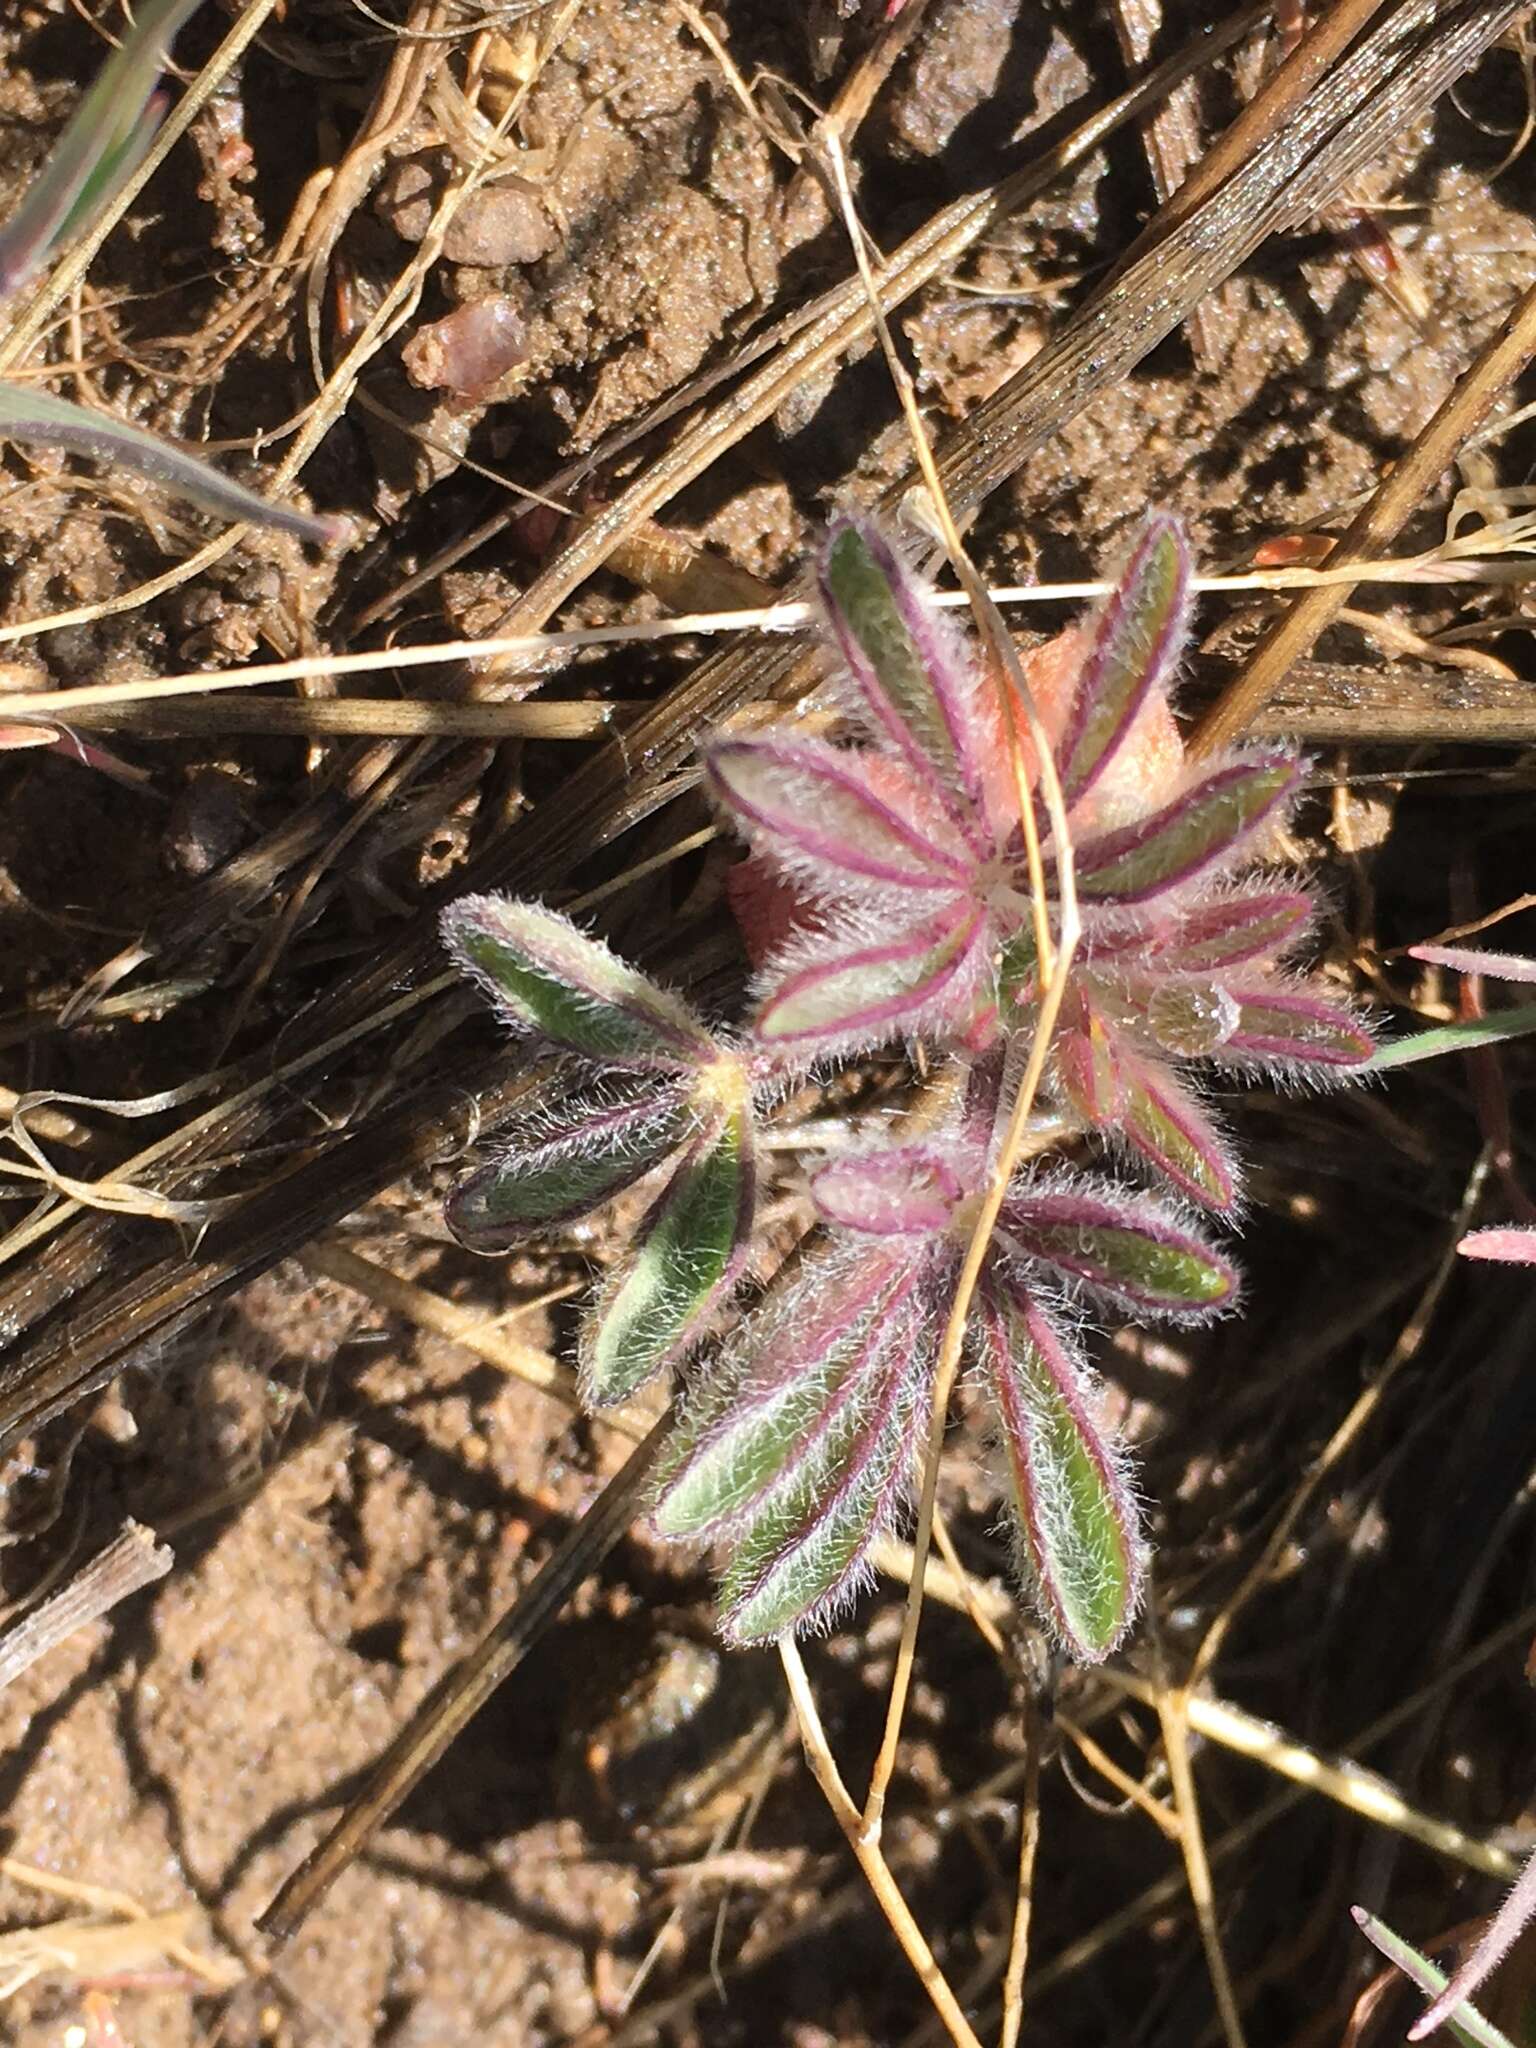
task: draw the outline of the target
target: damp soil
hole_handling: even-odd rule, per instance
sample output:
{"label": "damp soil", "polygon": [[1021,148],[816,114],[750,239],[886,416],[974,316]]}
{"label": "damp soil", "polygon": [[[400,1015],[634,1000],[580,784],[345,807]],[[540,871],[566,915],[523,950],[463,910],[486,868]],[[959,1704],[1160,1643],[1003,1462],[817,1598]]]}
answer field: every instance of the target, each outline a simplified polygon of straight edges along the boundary
{"label": "damp soil", "polygon": [[[658,2040],[723,2048],[863,2048],[927,2039],[927,2009],[790,1742],[777,1666],[713,1644],[707,1573],[636,1531],[284,1950],[269,1951],[253,1922],[432,1684],[512,1599],[624,1459],[628,1442],[335,1274],[339,1248],[535,1347],[569,1355],[578,1290],[612,1255],[612,1219],[498,1262],[470,1259],[443,1230],[444,1171],[411,1178],[25,1445],[7,1467],[0,1586],[18,1604],[71,1569],[133,1515],[173,1547],[170,1576],[58,1648],[0,1700],[0,1928],[104,1912],[34,1873],[173,1913],[200,1964],[134,1951],[86,1976],[55,1957],[0,1999],[0,2035],[18,2048],[461,2048]],[[248,537],[192,578],[154,588],[209,535],[195,515],[68,461],[10,453],[0,474],[0,625],[87,612],[10,644],[7,686],[70,684],[490,630],[560,536],[665,439],[600,460],[551,506],[510,499],[503,480],[541,490],[849,267],[825,198],[668,0],[588,0],[528,93],[504,170],[420,275],[418,299],[303,472],[302,494],[352,523],[345,550]],[[268,1043],[452,876],[476,834],[556,792],[574,757],[562,742],[462,750],[425,782],[377,803],[347,782],[360,742],[131,728],[103,736],[123,772],[97,773],[61,749],[8,754],[0,822],[1,1076],[54,1170],[96,1181],[169,1126],[157,1099]],[[102,253],[43,347],[62,389],[193,440],[260,482],[316,390],[309,319],[328,368],[420,250],[436,195],[529,70],[536,17],[306,3],[277,10]],[[1332,519],[1380,477],[1536,273],[1530,157],[1491,179],[1523,114],[1518,61],[1502,55],[1372,169],[1369,191],[1407,251],[1432,310],[1420,323],[1364,278],[1327,223],[1267,247],[1219,296],[1214,357],[1179,335],[1030,459],[977,521],[977,558],[1002,580],[1086,574],[1116,553],[1149,503],[1174,505],[1211,563]],[[1246,1318],[1177,1344],[1122,1332],[1103,1359],[1156,1511],[1161,1626],[1174,1653],[1199,1641],[1334,1426],[1406,1329],[1482,1140],[1463,1076],[1382,1094],[1228,1105],[1253,1167]],[[1231,1640],[1221,1686],[1322,1749],[1343,1748],[1531,1598],[1529,1291],[1498,1274],[1453,1282],[1401,1402],[1325,1490]],[[855,143],[858,204],[882,246],[1013,165],[1062,109],[1120,89],[1116,39],[1087,0],[934,0]],[[1212,2040],[1210,1990],[1172,1845],[1052,1740],[1043,1780],[1029,2034],[1066,2040]],[[1296,853],[1323,866],[1341,977],[1360,933],[1390,948],[1531,887],[1523,763],[1445,747],[1323,761]],[[1363,1897],[1425,1937],[1489,1906],[1489,1885],[1311,1799],[1217,1862],[1217,1889],[1255,2044],[1333,2037],[1363,1982],[1345,1908]],[[963,1986],[1008,1937],[1022,1696],[962,1615],[931,1609],[885,1843],[945,1972]],[[958,420],[1034,353],[1155,208],[1141,141],[1126,133],[904,309],[897,324],[931,423]],[[709,576],[784,582],[832,505],[898,475],[908,447],[877,349],[808,382],[663,515]],[[1531,1780],[1519,1643],[1370,1752],[1418,1801],[1479,1833],[1519,1817]],[[765,106],[825,104],[878,28],[879,5],[722,0],[708,18]],[[0,206],[22,189],[100,54],[100,28],[41,3],[0,22]],[[900,1597],[884,1585],[809,1657],[836,1750],[856,1785],[873,1758]],[[723,992],[744,973],[714,848],[629,889],[623,920],[653,958],[686,951]],[[956,1542],[983,1578],[1008,1572],[972,1425],[957,1429],[945,1495]],[[549,695],[650,699],[698,652],[669,646],[585,660],[549,680]],[[202,917],[211,880],[319,809],[328,830],[269,890]],[[1280,1789],[1255,1766],[1205,1749],[1196,1760],[1213,1840]],[[652,616],[672,599],[605,571],[564,610],[570,625]],[[1097,1735],[1162,1797],[1150,1724],[1106,1716]],[[1527,484],[1532,442],[1515,435],[1463,472],[1469,486]],[[705,821],[688,795],[625,843],[642,860]],[[404,27],[438,53],[402,114],[390,95]],[[1245,645],[1262,617],[1258,599],[1211,613],[1209,650]],[[177,46],[188,76],[216,49],[232,15],[209,7]],[[1369,597],[1324,651],[1378,664]],[[1254,78],[1249,59],[1203,90],[1207,136]],[[304,243],[305,210],[349,182],[333,236]],[[1167,1891],[1097,1949],[1093,1931],[1159,1879]],[[1069,1717],[1080,1684],[1025,1641]],[[290,224],[316,268],[271,266]],[[451,564],[439,552],[501,513],[497,531]],[[345,687],[429,694],[419,672]],[[1451,597],[1414,607],[1421,633],[1453,616]],[[10,1224],[36,1192],[0,1173]],[[1528,638],[1487,643],[1532,677]],[[1167,41],[1206,17],[1172,8]]]}

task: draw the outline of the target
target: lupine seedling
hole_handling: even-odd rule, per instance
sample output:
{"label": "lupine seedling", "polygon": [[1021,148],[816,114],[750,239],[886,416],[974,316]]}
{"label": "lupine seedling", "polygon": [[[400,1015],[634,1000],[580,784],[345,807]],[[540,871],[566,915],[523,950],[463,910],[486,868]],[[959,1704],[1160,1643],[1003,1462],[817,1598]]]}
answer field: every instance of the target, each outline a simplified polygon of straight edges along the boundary
{"label": "lupine seedling", "polygon": [[[943,1335],[1043,1001],[1025,825],[1041,847],[1049,918],[1069,860],[1083,923],[1046,1072],[1051,1111],[1089,1143],[1087,1167],[1026,1166],[1007,1187],[967,1316],[970,1391],[987,1415],[1021,1572],[1045,1626],[1079,1660],[1105,1657],[1133,1621],[1146,1553],[1133,1487],[1080,1335],[1092,1310],[1194,1323],[1235,1305],[1237,1273],[1195,1217],[1239,1206],[1239,1169],[1194,1081],[1199,1069],[1332,1080],[1366,1064],[1373,1046],[1361,1023],[1290,962],[1313,917],[1305,886],[1254,866],[1303,781],[1298,756],[1273,746],[1187,765],[1168,701],[1191,610],[1188,550],[1176,521],[1157,515],[1092,622],[1032,659],[1027,672],[1066,805],[1069,844],[1056,843],[1006,681],[972,656],[882,532],[859,519],[835,525],[819,557],[819,588],[846,741],[785,729],[717,736],[703,749],[707,785],[788,917],[758,971],[746,1033],[729,1045],[575,927],[529,905],[475,898],[446,913],[448,946],[517,1023],[574,1062],[577,1088],[449,1205],[459,1234],[484,1244],[569,1219],[659,1163],[679,1157],[592,1325],[583,1379],[589,1399],[613,1399],[665,1364],[689,1363],[683,1410],[655,1509],[662,1531],[720,1553],[723,1632],[743,1644],[830,1622],[867,1575],[872,1548],[911,1502]],[[932,1080],[913,1131],[836,1156],[809,1178],[825,1239],[718,1344],[704,1344],[751,1241],[747,1172],[691,1212],[681,1189],[702,1156],[749,1157],[751,1121],[787,1082],[898,1043],[921,1045]],[[622,1308],[645,1263],[681,1273],[686,1232],[697,1232],[687,1279],[642,1282],[671,1305],[654,1330]]]}
{"label": "lupine seedling", "polygon": [[[83,233],[146,155],[166,105],[157,88],[171,41],[202,0],[147,0],[87,92],[19,207],[0,231],[0,306],[7,301],[68,242]],[[0,381],[0,438],[68,450],[132,470],[223,519],[275,527],[317,544],[340,537],[341,523],[271,503],[172,442],[38,388]]]}

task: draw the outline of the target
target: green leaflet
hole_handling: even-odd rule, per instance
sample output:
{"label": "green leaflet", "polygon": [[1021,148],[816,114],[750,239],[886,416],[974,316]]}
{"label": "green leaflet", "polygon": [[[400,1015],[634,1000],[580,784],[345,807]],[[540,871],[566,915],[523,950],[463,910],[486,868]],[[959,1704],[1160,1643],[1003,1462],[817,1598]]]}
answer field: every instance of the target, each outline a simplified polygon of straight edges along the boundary
{"label": "green leaflet", "polygon": [[1078,851],[1076,871],[1079,894],[1087,900],[1134,903],[1164,891],[1227,858],[1295,786],[1299,775],[1294,759],[1288,756],[1268,761],[1240,762],[1211,774],[1159,814]]}
{"label": "green leaflet", "polygon": [[30,444],[62,448],[129,469],[224,519],[273,527],[317,544],[337,538],[342,529],[337,522],[274,504],[183,449],[105,413],[88,409],[36,387],[0,383],[0,437]]}
{"label": "green leaflet", "polygon": [[1083,1661],[1099,1661],[1116,1646],[1135,1612],[1139,1579],[1139,1543],[1132,1521],[1133,1507],[1107,1446],[1095,1437],[1079,1391],[1087,1373],[1035,1308],[997,1294],[984,1304],[984,1358],[997,1406],[1007,1485],[1017,1530],[1020,1560],[1073,1653]]}
{"label": "green leaflet", "polygon": [[623,1401],[694,1340],[737,1270],[751,1214],[752,1192],[749,1110],[743,1107],[726,1114],[716,1131],[696,1143],[658,1197],[638,1235],[635,1250],[593,1315],[586,1341],[582,1375],[584,1396],[595,1407]]}
{"label": "green leaflet", "polygon": [[942,772],[958,773],[952,735],[935,691],[930,664],[913,637],[897,605],[890,580],[872,552],[864,532],[847,525],[838,531],[827,550],[823,572],[826,592],[842,615],[841,624],[859,647],[895,711],[930,762]]}
{"label": "green leaflet", "polygon": [[1141,1230],[1134,1221],[1105,1221],[1101,1215],[1049,1217],[1033,1212],[1022,1227],[1030,1249],[1059,1268],[1122,1297],[1136,1307],[1172,1315],[1215,1307],[1232,1299],[1235,1278],[1228,1264],[1193,1236],[1160,1228]]}
{"label": "green leaflet", "polygon": [[855,1031],[892,1035],[910,1027],[910,1014],[957,983],[978,928],[977,917],[957,917],[953,924],[905,935],[889,945],[864,948],[790,975],[765,1002],[756,1021],[757,1034],[766,1042],[789,1042]]}
{"label": "green leaflet", "polygon": [[660,1090],[649,1080],[642,1094],[571,1100],[543,1127],[514,1135],[503,1156],[462,1183],[449,1198],[445,1215],[454,1234],[471,1249],[490,1252],[514,1243],[536,1231],[579,1219],[635,1183],[698,1130],[701,1114],[681,1087]]}
{"label": "green leaflet", "polygon": [[1160,1088],[1149,1074],[1132,1070],[1127,1076],[1123,1126],[1126,1136],[1150,1162],[1177,1182],[1189,1196],[1219,1211],[1230,1208],[1237,1197],[1234,1175],[1218,1136],[1196,1105],[1167,1082]]}
{"label": "green leaflet", "polygon": [[546,1038],[552,1045],[599,1062],[672,1066],[714,1058],[713,1043],[685,1007],[568,920],[537,905],[491,896],[458,899],[443,915],[442,931],[451,953],[479,979],[511,1023]]}

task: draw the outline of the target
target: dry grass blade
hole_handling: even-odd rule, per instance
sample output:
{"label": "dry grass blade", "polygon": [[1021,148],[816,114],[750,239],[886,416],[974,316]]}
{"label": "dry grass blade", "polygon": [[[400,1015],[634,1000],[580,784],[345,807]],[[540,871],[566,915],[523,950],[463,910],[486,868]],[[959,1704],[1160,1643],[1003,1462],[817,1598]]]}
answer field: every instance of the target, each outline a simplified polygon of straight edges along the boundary
{"label": "dry grass blade", "polygon": [[[456,1083],[429,1088],[373,1121],[364,1123],[209,1226],[192,1257],[177,1251],[151,1258],[125,1277],[98,1285],[69,1320],[54,1321],[36,1343],[0,1365],[0,1448],[103,1384],[141,1344],[173,1335],[239,1286],[295,1251],[403,1174],[460,1154],[474,1135],[488,1134],[513,1115],[526,1099],[525,1079],[507,1077],[505,1060],[497,1056],[465,1071]],[[107,1269],[112,1239],[91,1229],[88,1249]],[[25,1277],[18,1298],[32,1292]]]}
{"label": "dry grass blade", "polygon": [[[1293,80],[1284,68],[1246,112],[1233,134],[1254,142],[1223,181],[1194,201],[1175,194],[1171,228],[1154,219],[1134,256],[1042,352],[977,408],[938,453],[939,472],[953,509],[962,518],[1098,391],[1133,367],[1270,235],[1299,225],[1346,185],[1524,13],[1526,0],[1409,0],[1322,76],[1312,91],[1271,128],[1272,104],[1289,107]],[[1355,23],[1364,9],[1354,6],[1333,10],[1336,22]]]}
{"label": "dry grass blade", "polygon": [[[607,561],[613,550],[732,445],[765,420],[815,367],[847,350],[871,331],[873,320],[863,279],[856,273],[822,300],[813,319],[794,333],[764,367],[644,471],[636,482],[599,510],[552,562],[502,621],[499,629],[510,634],[539,630],[565,600]],[[888,314],[926,283],[950,269],[968,249],[1165,92],[1173,84],[1235,44],[1268,9],[1262,5],[1243,9],[1228,24],[1191,44],[1015,174],[983,193],[946,208],[877,267],[876,285],[879,306]],[[969,498],[955,508],[963,517],[976,502]],[[775,681],[790,664],[780,661],[772,671]],[[969,443],[970,421],[955,436]],[[1022,458],[1022,446],[1008,467]]]}

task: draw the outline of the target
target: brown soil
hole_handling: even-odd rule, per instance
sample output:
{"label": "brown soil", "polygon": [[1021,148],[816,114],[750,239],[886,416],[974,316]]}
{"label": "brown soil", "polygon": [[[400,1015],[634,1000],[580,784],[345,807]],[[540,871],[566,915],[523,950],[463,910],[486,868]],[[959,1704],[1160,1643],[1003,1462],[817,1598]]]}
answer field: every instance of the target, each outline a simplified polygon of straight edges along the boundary
{"label": "brown soil", "polygon": [[[707,1975],[717,1928],[725,1986],[658,2015],[654,2038],[715,2048],[906,2042],[928,2011],[787,1740],[776,1666],[711,1648],[707,1575],[637,1531],[285,1951],[269,1958],[252,1922],[434,1680],[513,1597],[623,1459],[625,1441],[319,1271],[290,1262],[38,1439],[12,1464],[0,1582],[17,1601],[135,1515],[175,1548],[170,1577],[61,1647],[0,1698],[0,1844],[17,1863],[188,1914],[191,1947],[242,1968],[224,1991],[152,1958],[102,1980],[129,2048],[461,2048],[625,2041],[625,1989],[655,1942],[639,2014]],[[14,655],[54,686],[343,646],[361,640],[487,630],[546,553],[560,516],[537,511],[393,607],[400,583],[509,500],[485,469],[537,487],[848,268],[843,236],[668,0],[590,0],[539,78],[516,130],[527,170],[461,219],[420,300],[304,473],[314,503],[354,519],[358,545],[338,561],[260,536],[161,598],[21,642]],[[169,1089],[264,1043],[388,936],[494,820],[556,791],[571,754],[551,744],[480,753],[375,815],[332,861],[267,972],[252,980],[294,882],[184,935],[83,1024],[59,1019],[62,1002],[110,957],[197,906],[205,879],[337,787],[344,742],[106,734],[145,780],[124,785],[50,752],[10,756],[0,843],[6,1085],[120,1101]],[[1374,483],[1536,273],[1529,158],[1489,185],[1520,101],[1515,61],[1495,58],[1466,97],[1478,120],[1446,103],[1372,173],[1435,309],[1427,333],[1365,282],[1323,228],[1269,247],[1222,294],[1229,351],[1211,363],[1175,339],[1028,462],[978,522],[977,555],[999,578],[1081,574],[1114,553],[1149,502],[1175,505],[1210,563],[1324,518]],[[1164,1628],[1175,1649],[1195,1643],[1409,1312],[1480,1142],[1462,1076],[1369,1096],[1233,1106],[1255,1169],[1248,1317],[1179,1347],[1124,1335],[1110,1354],[1158,1513]],[[1529,1290],[1483,1274],[1437,1320],[1412,1390],[1304,1520],[1289,1568],[1234,1634],[1219,1687],[1322,1747],[1342,1746],[1529,1598]],[[259,279],[310,174],[359,132],[397,46],[371,13],[311,0],[281,12],[104,253],[50,349],[86,364],[82,387],[163,431],[215,441],[253,475],[249,447],[312,397],[302,286],[284,287],[216,374],[222,324]],[[1120,89],[1122,70],[1095,6],[937,0],[857,139],[859,204],[882,246],[1004,168],[1058,108]],[[1488,1906],[1483,1885],[1311,1800],[1218,1868],[1218,1889],[1255,2043],[1337,2033],[1361,1974],[1344,1907],[1362,1897],[1422,1937]],[[1015,1850],[1007,1798],[960,1805],[1024,1752],[1020,1700],[963,1617],[931,1611],[887,1844],[946,1972],[960,1984],[1006,1932]],[[1369,781],[1310,807],[1305,850],[1328,863],[1344,962],[1351,932],[1396,945],[1453,922],[1453,868],[1484,911],[1531,885],[1524,769],[1445,749],[1368,756]],[[1154,208],[1144,154],[1128,134],[906,309],[900,321],[931,417],[958,419],[1030,356]],[[832,501],[898,474],[907,446],[877,350],[799,393],[667,512],[669,528],[759,579],[783,581]],[[10,456],[0,505],[3,621],[105,603],[168,569],[203,538],[194,516],[65,462]],[[527,1259],[475,1262],[445,1241],[441,1177],[421,1175],[352,1219],[347,1246],[537,1345],[569,1344],[568,1292],[607,1256],[602,1232],[576,1232]],[[1371,1756],[1416,1799],[1480,1832],[1522,1813],[1531,1753],[1517,1646]],[[1027,2025],[1062,2039],[1210,2040],[1211,1993],[1178,1881],[1128,1938],[1043,1991]],[[319,300],[327,361],[411,257],[453,160],[452,97],[428,93],[358,187]],[[1087,1796],[1048,1764],[1033,1951],[1042,1967],[1177,1862],[1156,1830]],[[0,206],[20,192],[101,47],[75,14],[36,5],[0,23]],[[881,9],[723,0],[710,14],[745,79],[769,74],[826,103]],[[872,1756],[899,1608],[887,1586],[811,1659],[839,1756],[858,1785]],[[712,855],[630,895],[626,917],[652,948],[674,928],[725,984],[740,971]],[[99,2023],[78,1973],[51,1967],[0,2004],[0,2033],[17,2048],[50,2048]],[[93,1178],[167,1127],[119,1121],[100,1101],[38,1125],[56,1164]],[[1005,1569],[990,1496],[964,1432],[946,1490],[957,1541],[981,1575]],[[555,694],[644,698],[683,671],[674,648],[581,664]],[[1196,1760],[1213,1838],[1276,1789],[1253,1766],[1207,1751]],[[605,572],[561,615],[570,624],[643,615],[658,604]],[[509,354],[462,371],[458,309],[494,298]],[[13,1876],[0,1881],[0,1924],[15,1930],[84,1910]],[[746,1859],[678,1878],[763,1791]],[[1468,469],[1471,483],[1526,483],[1529,430]],[[639,859],[699,824],[688,797],[625,844]],[[1257,604],[1208,614],[1217,651],[1251,639]],[[189,74],[228,26],[210,7],[178,45]],[[1134,1773],[1150,1735],[1098,1729]],[[1326,651],[1375,664],[1380,653],[1346,625]],[[1417,630],[1475,614],[1416,596]],[[1228,78],[1208,92],[1208,133],[1231,111]],[[1497,651],[1530,677],[1529,640],[1506,634]]]}

